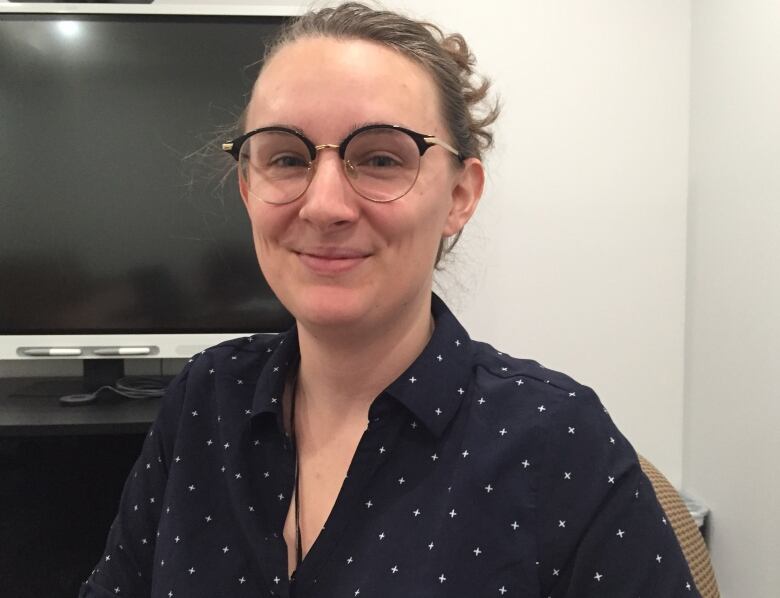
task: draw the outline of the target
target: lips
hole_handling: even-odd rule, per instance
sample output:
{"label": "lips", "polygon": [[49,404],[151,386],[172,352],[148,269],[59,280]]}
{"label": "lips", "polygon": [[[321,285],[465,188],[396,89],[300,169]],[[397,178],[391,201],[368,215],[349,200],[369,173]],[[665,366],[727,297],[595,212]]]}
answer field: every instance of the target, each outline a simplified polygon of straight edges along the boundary
{"label": "lips", "polygon": [[315,273],[323,275],[330,275],[343,273],[351,270],[357,267],[365,261],[370,255],[370,253],[350,248],[340,247],[323,247],[302,250],[296,252],[300,260],[307,268]]}

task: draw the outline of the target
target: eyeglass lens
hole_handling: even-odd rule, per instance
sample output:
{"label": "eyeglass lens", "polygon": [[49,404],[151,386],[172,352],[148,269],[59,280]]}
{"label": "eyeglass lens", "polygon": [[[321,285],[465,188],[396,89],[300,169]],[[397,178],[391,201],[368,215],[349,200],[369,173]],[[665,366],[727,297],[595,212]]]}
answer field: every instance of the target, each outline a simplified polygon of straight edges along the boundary
{"label": "eyeglass lens", "polygon": [[[392,201],[406,194],[415,183],[419,169],[420,153],[415,141],[404,132],[392,129],[377,128],[365,130],[350,139],[345,151],[344,166],[347,179],[357,193],[369,200],[380,202]],[[252,135],[242,146],[239,161],[239,172],[251,195],[267,203],[280,204],[292,202],[305,192],[314,173],[308,148],[300,138],[291,133],[280,131],[265,131]]]}

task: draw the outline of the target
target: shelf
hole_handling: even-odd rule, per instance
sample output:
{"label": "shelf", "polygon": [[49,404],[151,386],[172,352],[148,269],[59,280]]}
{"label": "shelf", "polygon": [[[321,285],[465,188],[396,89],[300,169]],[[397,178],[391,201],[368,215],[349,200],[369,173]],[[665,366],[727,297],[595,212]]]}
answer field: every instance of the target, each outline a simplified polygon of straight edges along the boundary
{"label": "shelf", "polygon": [[101,392],[97,400],[89,404],[76,406],[64,406],[59,403],[59,396],[80,391],[81,378],[0,378],[0,436],[29,436],[145,433],[156,416],[161,399],[127,399],[106,391]]}

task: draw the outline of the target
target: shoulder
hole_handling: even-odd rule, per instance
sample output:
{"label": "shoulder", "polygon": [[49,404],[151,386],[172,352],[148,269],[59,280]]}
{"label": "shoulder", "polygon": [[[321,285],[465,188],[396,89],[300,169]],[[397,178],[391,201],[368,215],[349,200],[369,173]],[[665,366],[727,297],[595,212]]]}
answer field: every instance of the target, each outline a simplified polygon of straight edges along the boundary
{"label": "shoulder", "polygon": [[190,358],[178,376],[186,379],[189,386],[194,382],[201,383],[216,376],[221,377],[228,376],[240,379],[245,377],[247,382],[257,377],[277,346],[282,342],[287,333],[280,334],[260,334],[232,339],[223,342],[206,349]]}
{"label": "shoulder", "polygon": [[[235,384],[240,386],[240,390],[247,392],[253,389],[258,378],[277,347],[281,344],[288,333],[279,334],[260,334],[228,340],[208,348],[192,356],[170,383],[162,403],[160,414],[161,420],[169,422],[174,420],[181,411],[193,409],[215,401],[218,388],[229,387],[235,391]],[[235,398],[234,391],[226,394]]]}
{"label": "shoulder", "polygon": [[[620,479],[630,473],[632,480],[639,470],[636,452],[629,442],[620,432],[594,390],[565,374],[545,367],[533,360],[515,358],[495,350],[489,345],[480,343],[475,352],[477,365],[476,386],[486,401],[484,407],[492,406],[488,416],[502,424],[509,433],[516,431],[517,444],[526,454],[531,455],[529,471],[538,476],[539,490],[550,501],[562,500],[575,485],[582,500],[591,495],[594,505]],[[595,486],[589,486],[594,481],[600,482]]]}
{"label": "shoulder", "polygon": [[[173,445],[182,434],[207,433],[219,419],[235,412],[242,413],[251,406],[256,382],[276,350],[288,333],[276,334],[261,334],[228,340],[206,349],[192,356],[170,383],[163,398],[150,435],[156,432],[159,441],[165,443],[166,451],[169,456]],[[202,421],[210,422],[205,426],[195,424]]]}
{"label": "shoulder", "polygon": [[499,401],[504,409],[526,412],[532,411],[548,418],[556,418],[576,414],[585,417],[605,413],[604,408],[593,389],[562,372],[547,368],[537,361],[531,359],[517,358],[498,350],[486,343],[474,342],[475,381],[479,391],[489,394],[494,401]]}
{"label": "shoulder", "polygon": [[617,428],[594,390],[561,372],[544,367],[537,361],[512,357],[484,343],[476,343],[474,380],[473,411],[481,421],[500,430],[507,430],[505,439],[513,439],[513,447],[535,457],[535,472],[554,470],[570,471],[578,462],[582,469],[604,468],[613,469],[620,461],[620,468],[632,467],[636,457],[634,449]]}

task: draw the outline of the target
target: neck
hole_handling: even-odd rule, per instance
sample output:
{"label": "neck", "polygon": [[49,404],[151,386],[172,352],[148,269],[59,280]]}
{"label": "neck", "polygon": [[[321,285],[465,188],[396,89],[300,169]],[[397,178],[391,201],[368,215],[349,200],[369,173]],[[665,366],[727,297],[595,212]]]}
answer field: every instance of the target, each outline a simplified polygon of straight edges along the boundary
{"label": "neck", "polygon": [[318,415],[322,422],[367,416],[368,408],[375,397],[404,371],[422,351],[430,338],[433,328],[430,291],[416,302],[413,308],[407,305],[403,310],[383,323],[368,322],[349,331],[341,327],[336,331],[313,329],[299,322],[298,329],[301,360],[298,381],[309,413]]}

